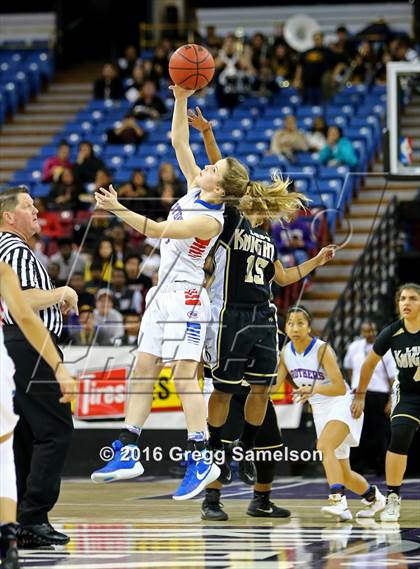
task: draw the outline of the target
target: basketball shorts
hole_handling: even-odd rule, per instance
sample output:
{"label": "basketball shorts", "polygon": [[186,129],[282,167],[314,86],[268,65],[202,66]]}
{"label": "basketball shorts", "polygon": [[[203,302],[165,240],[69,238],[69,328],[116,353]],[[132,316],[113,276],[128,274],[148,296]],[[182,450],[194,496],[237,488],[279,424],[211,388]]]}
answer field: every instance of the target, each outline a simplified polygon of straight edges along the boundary
{"label": "basketball shorts", "polygon": [[274,306],[266,304],[262,306],[229,306],[222,310],[218,326],[217,335],[213,334],[213,344],[210,348],[210,359],[213,363],[212,370],[214,385],[219,391],[234,392],[234,387],[240,384],[244,378],[249,384],[271,385],[276,379],[278,360],[278,344],[276,310]]}
{"label": "basketball shorts", "polygon": [[311,405],[313,414],[317,437],[319,438],[326,424],[331,421],[338,421],[343,422],[348,425],[350,432],[340,446],[335,449],[335,454],[338,459],[347,459],[350,455],[350,448],[359,445],[363,424],[363,414],[357,419],[353,418],[351,412],[352,395],[349,393],[343,396],[332,397],[325,401]]}
{"label": "basketball shorts", "polygon": [[398,424],[405,424],[412,425],[414,421],[420,427],[420,394],[409,392],[401,392],[399,383],[396,381],[393,385],[393,403],[394,403],[391,415],[391,426]]}
{"label": "basketball shorts", "polygon": [[146,308],[142,321],[139,334],[139,351],[154,355],[166,362],[181,360],[191,360],[199,362],[201,358],[206,334],[207,324],[210,319],[210,303],[206,289],[188,283],[180,282],[151,288],[146,295]]}
{"label": "basketball shorts", "polygon": [[17,422],[19,417],[14,413],[14,399],[15,385],[13,377],[15,372],[15,367],[13,361],[9,356],[5,356],[3,351],[0,355],[0,437],[1,437],[13,431]]}

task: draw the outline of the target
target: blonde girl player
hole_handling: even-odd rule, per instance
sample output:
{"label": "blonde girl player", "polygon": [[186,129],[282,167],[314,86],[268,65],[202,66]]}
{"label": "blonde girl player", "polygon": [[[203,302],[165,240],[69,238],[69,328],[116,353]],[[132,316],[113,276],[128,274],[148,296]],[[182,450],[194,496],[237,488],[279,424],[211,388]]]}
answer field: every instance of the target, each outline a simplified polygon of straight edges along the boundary
{"label": "blonde girl player", "polygon": [[137,442],[145,422],[151,411],[154,383],[165,362],[172,362],[174,382],[182,403],[187,425],[189,446],[193,453],[183,481],[173,497],[177,500],[190,499],[220,475],[220,468],[209,461],[205,448],[207,434],[205,402],[197,380],[197,366],[200,361],[208,322],[210,318],[210,305],[207,292],[204,287],[204,262],[223,226],[224,199],[243,197],[250,181],[247,170],[236,158],[228,157],[199,170],[189,144],[189,129],[187,117],[187,98],[194,93],[174,85],[172,89],[175,99],[172,127],[172,142],[179,165],[187,181],[189,192],[174,204],[166,222],[156,222],[125,208],[119,203],[116,191],[110,185],[109,190],[102,188],[95,194],[97,207],[110,211],[144,235],[161,239],[161,261],[158,286],[150,290],[146,299],[146,309],[139,335],[139,351],[131,384],[134,389],[130,395],[124,428],[113,445],[115,456],[106,466],[92,474],[93,482],[108,482],[140,476],[144,470],[138,459]]}
{"label": "blonde girl player", "polygon": [[17,496],[16,479],[13,449],[13,432],[19,417],[14,412],[13,400],[15,388],[13,377],[15,372],[15,366],[5,347],[1,323],[1,300],[5,301],[8,311],[27,339],[54,371],[62,394],[60,400],[61,404],[71,402],[75,394],[76,384],[64,366],[47,330],[40,319],[28,306],[23,296],[17,276],[8,264],[0,263],[0,463],[1,467],[0,480],[0,549],[2,562],[1,567],[5,569],[17,569],[19,565],[16,544],[17,529],[16,520]]}
{"label": "blonde girl player", "polygon": [[366,391],[376,366],[387,351],[391,350],[398,369],[398,381],[394,382],[394,404],[391,414],[391,438],[386,456],[386,479],[388,490],[386,507],[381,514],[381,522],[395,522],[399,520],[401,503],[400,490],[407,464],[407,456],[415,434],[420,424],[420,285],[413,283],[406,283],[399,288],[396,295],[396,302],[400,318],[388,326],[377,336],[372,350],[367,357],[361,369],[359,383],[352,407],[353,416],[357,418],[363,413]]}
{"label": "blonde girl player", "polygon": [[351,415],[350,408],[352,395],[341,373],[333,350],[327,343],[311,335],[311,316],[308,310],[302,306],[289,307],[286,317],[286,333],[291,341],[282,349],[277,384],[279,388],[289,373],[299,398],[303,402],[308,400],[312,408],[318,441],[317,448],[323,455],[323,464],[329,486],[329,505],[321,508],[323,514],[334,517],[341,521],[351,520],[352,516],[347,504],[345,493],[346,489],[360,495],[365,508],[357,512],[356,516],[362,518],[372,518],[385,507],[385,498],[376,487],[369,484],[365,478],[351,469],[349,459],[351,446],[357,446],[359,442],[363,423],[363,416],[356,419]]}

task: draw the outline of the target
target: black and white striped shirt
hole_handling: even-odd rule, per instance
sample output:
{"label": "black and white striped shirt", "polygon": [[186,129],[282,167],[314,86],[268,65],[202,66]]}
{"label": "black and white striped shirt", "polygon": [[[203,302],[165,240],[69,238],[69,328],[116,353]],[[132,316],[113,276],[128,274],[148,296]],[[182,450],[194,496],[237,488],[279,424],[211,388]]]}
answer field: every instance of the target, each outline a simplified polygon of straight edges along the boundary
{"label": "black and white striped shirt", "polygon": [[[45,268],[36,257],[25,241],[15,234],[7,232],[0,232],[0,261],[9,264],[17,274],[22,288],[24,290],[36,288],[48,291],[55,288]],[[59,337],[61,335],[63,324],[62,314],[59,305],[54,305],[46,309],[39,311],[39,315],[44,324],[49,331]],[[6,304],[3,303],[4,312],[3,317],[4,326],[16,324],[8,312]]]}

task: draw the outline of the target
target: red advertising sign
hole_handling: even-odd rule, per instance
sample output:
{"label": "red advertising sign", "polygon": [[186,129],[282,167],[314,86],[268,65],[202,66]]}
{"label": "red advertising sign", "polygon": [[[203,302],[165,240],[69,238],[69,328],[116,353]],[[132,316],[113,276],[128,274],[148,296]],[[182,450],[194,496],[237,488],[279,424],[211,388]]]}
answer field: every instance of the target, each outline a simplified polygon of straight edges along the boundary
{"label": "red advertising sign", "polygon": [[125,413],[127,368],[123,367],[104,371],[97,370],[86,372],[80,375],[78,379],[79,387],[79,392],[76,403],[74,413],[75,417],[82,419],[109,418],[115,418],[124,417]]}

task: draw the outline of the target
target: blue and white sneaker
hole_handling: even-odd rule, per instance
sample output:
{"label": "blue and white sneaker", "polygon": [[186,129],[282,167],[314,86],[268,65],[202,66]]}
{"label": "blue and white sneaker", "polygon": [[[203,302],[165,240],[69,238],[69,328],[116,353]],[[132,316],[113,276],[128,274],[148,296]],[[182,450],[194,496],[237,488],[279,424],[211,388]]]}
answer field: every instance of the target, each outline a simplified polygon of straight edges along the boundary
{"label": "blue and white sneaker", "polygon": [[119,440],[117,440],[112,443],[112,448],[114,451],[114,455],[110,461],[102,468],[93,472],[91,475],[91,480],[96,483],[106,483],[134,478],[143,474],[144,468],[138,460],[139,454],[139,448],[135,445],[125,445]]}
{"label": "blue and white sneaker", "polygon": [[182,482],[180,486],[173,496],[173,499],[178,501],[191,499],[197,495],[206,488],[206,486],[218,479],[220,475],[220,468],[214,463],[210,461],[210,457],[207,451],[203,451],[201,460],[194,461],[189,452],[187,469]]}

